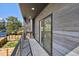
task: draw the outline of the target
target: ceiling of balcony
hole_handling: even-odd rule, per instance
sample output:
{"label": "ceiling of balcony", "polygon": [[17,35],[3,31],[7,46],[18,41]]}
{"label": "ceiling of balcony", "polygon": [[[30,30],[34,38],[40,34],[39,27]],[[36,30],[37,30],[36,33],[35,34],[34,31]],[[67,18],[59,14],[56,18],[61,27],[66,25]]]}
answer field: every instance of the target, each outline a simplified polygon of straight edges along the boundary
{"label": "ceiling of balcony", "polygon": [[23,17],[31,18],[29,17],[33,18],[32,19],[36,17],[47,5],[49,3],[20,3],[20,5],[19,3],[20,7]]}

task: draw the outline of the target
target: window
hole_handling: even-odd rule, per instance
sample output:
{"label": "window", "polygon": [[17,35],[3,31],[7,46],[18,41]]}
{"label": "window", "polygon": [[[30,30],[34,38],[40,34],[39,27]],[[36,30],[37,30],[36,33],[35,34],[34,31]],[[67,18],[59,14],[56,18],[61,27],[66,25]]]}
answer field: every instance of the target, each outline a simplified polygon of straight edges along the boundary
{"label": "window", "polygon": [[43,48],[44,46],[44,48],[49,54],[50,56],[52,52],[52,50],[51,52],[52,48],[52,26],[51,28],[52,23],[51,25],[52,21],[51,18],[52,20],[52,15],[50,15],[40,21],[40,43]]}

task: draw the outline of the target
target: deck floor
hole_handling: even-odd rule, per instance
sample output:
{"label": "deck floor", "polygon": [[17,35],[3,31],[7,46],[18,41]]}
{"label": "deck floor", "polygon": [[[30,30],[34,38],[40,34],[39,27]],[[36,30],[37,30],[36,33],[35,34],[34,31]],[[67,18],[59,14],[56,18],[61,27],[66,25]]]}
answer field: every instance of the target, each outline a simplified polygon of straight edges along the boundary
{"label": "deck floor", "polygon": [[49,56],[47,52],[46,54],[46,52],[38,43],[35,39],[31,39],[29,40],[30,42],[31,47],[33,55],[34,56]]}

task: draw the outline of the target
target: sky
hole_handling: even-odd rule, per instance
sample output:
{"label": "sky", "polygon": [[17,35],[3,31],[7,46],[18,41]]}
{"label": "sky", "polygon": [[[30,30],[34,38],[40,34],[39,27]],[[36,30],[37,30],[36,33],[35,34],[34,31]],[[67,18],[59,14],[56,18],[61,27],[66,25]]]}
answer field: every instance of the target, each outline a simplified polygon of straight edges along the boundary
{"label": "sky", "polygon": [[0,18],[3,18],[4,19],[10,16],[14,16],[18,18],[18,20],[20,20],[23,24],[23,20],[21,12],[19,6],[19,4],[15,3],[0,3]]}

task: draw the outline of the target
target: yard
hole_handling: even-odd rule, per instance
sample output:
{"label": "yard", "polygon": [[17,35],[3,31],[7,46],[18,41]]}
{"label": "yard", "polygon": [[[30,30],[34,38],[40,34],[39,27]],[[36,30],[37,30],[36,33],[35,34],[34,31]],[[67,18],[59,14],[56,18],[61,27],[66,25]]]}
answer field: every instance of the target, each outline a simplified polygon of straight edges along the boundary
{"label": "yard", "polygon": [[18,41],[18,40],[14,41],[10,41],[6,43],[3,47],[4,48],[8,48],[15,47],[17,45]]}
{"label": "yard", "polygon": [[19,35],[13,36],[15,35],[10,35],[10,40],[7,41],[6,44],[3,45],[0,49],[0,56],[10,56],[12,53],[18,42],[20,38],[20,36]]}
{"label": "yard", "polygon": [[18,40],[14,41],[9,41],[1,48],[0,49],[0,56],[10,56],[12,53],[18,42]]}

